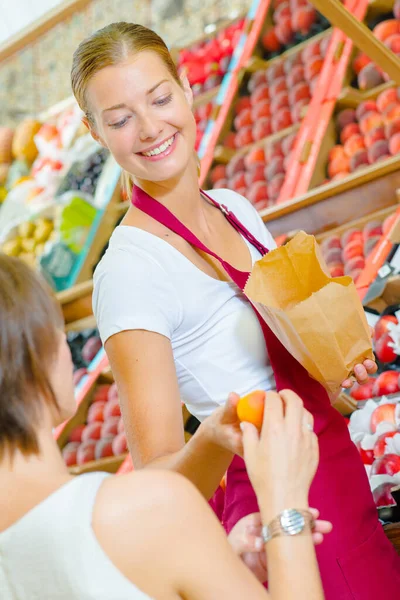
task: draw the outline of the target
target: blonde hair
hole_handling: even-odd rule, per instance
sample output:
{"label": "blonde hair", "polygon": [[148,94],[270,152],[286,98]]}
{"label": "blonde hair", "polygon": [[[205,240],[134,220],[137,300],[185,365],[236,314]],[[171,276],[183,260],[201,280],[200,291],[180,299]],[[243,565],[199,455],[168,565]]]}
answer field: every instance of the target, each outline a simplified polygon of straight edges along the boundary
{"label": "blonde hair", "polygon": [[[176,82],[182,87],[182,84],[174,61],[165,43],[158,34],[144,26],[138,24],[123,22],[117,22],[109,25],[97,31],[80,43],[73,56],[71,75],[72,91],[80,107],[91,125],[94,125],[94,119],[87,102],[86,93],[87,85],[93,76],[107,66],[113,66],[121,63],[131,56],[144,51],[151,51],[157,53]],[[132,186],[132,181],[129,173],[124,172],[122,176],[125,192],[130,193]]]}

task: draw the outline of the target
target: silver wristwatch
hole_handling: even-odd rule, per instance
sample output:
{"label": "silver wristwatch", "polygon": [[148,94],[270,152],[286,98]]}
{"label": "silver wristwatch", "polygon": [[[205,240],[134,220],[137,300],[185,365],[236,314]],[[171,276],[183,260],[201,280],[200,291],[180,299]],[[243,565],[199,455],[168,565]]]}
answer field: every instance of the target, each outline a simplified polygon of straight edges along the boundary
{"label": "silver wristwatch", "polygon": [[269,525],[263,526],[262,531],[262,537],[265,544],[275,537],[282,535],[286,535],[293,536],[298,535],[306,531],[311,531],[314,527],[315,523],[312,514],[308,511],[292,509],[288,509],[279,514]]}

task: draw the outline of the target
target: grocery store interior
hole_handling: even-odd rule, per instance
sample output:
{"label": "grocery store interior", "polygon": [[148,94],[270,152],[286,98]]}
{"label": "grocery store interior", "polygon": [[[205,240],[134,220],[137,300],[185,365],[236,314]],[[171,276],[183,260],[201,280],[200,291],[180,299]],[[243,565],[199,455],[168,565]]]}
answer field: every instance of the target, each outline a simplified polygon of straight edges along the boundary
{"label": "grocery store interior", "polygon": [[[278,389],[289,387],[303,396],[290,377],[310,387],[310,398],[318,385],[328,405],[303,401],[314,417],[310,429],[319,438],[321,466],[337,441],[333,429],[328,443],[322,436],[339,414],[337,445],[347,436],[355,455],[330,466],[332,481],[317,474],[312,500],[325,488],[319,509],[322,519],[333,522],[333,533],[327,533],[321,547],[339,542],[341,527],[327,507],[335,504],[354,525],[355,548],[342,548],[346,593],[326,576],[328,551],[319,555],[323,592],[302,589],[296,598],[381,600],[373,581],[358,589],[362,569],[368,573],[379,549],[388,540],[400,556],[400,0],[90,0],[0,0],[0,255],[30,268],[55,296],[61,308],[73,364],[74,411],[53,424],[52,434],[66,468],[64,477],[101,473],[134,476],[146,465],[146,455],[164,458],[162,440],[183,458],[165,467],[188,475],[209,502],[230,536],[228,490],[234,478],[228,461],[212,494],[203,492],[203,476],[192,475],[189,455],[207,453],[201,446],[209,414],[221,409],[232,390],[240,395],[234,434],[240,436],[239,421],[258,422],[259,399],[240,380],[243,375],[258,387],[268,376],[261,373],[259,345],[264,338]],[[164,220],[155,216],[161,201],[155,192],[162,176],[146,180],[142,172],[154,173],[178,155],[181,137],[159,137],[138,148],[128,186],[125,151],[130,127],[144,120],[145,102],[124,120],[99,135],[70,81],[73,55],[83,40],[113,23],[137,23],[155,32],[166,44],[179,76],[191,86],[194,146],[200,190],[199,196],[214,216],[216,200],[224,223],[186,234],[194,219],[172,226],[182,216],[171,199]],[[154,259],[141,263],[141,255],[154,246],[145,230],[144,248],[130,255],[136,276],[117,289],[131,249],[113,273],[112,262],[127,250],[126,225],[148,228],[134,216],[150,196],[145,218],[173,232],[169,293],[163,285],[168,252],[156,247]],[[35,596],[33,580],[17,573],[28,565],[7,564],[6,526],[0,520],[0,597],[3,584],[5,599],[56,598],[50,585],[45,596]],[[168,595],[143,581],[131,595],[120,577],[114,598],[242,598],[209,588],[204,595]],[[176,366],[176,377],[164,381],[166,387],[175,385],[180,405],[166,408],[159,398],[142,411],[128,399],[143,396],[143,402],[163,389],[164,360]],[[244,301],[250,314],[235,316],[221,288],[191,275],[175,248],[211,278],[231,281],[229,302]],[[0,463],[6,446],[14,447],[2,401],[8,403],[6,364],[0,364]],[[140,68],[140,62],[101,62],[93,50],[94,76],[86,64],[91,95],[107,69]],[[371,508],[383,538],[365,541],[355,523]],[[3,327],[12,317],[2,313],[3,268],[0,257],[0,362],[13,352]],[[353,477],[340,465],[359,461],[362,494],[355,474],[346,496],[336,479]],[[243,256],[230,268],[228,259],[236,253],[238,236],[250,251],[250,270]],[[176,413],[181,421],[176,427],[188,452],[173,443],[171,420]],[[29,308],[25,301],[26,318],[13,333],[31,344],[27,329]],[[267,559],[276,570],[284,552],[272,543]],[[127,329],[142,346],[129,363],[130,341],[123,342]],[[263,584],[268,577],[246,561],[243,547],[239,557]],[[293,598],[279,592],[270,572],[270,599]],[[141,298],[148,305],[143,327],[136,314]],[[86,598],[112,598],[104,588],[98,596],[89,585]],[[364,543],[369,547],[347,575],[349,557],[363,554]],[[85,597],[72,586],[60,600]],[[28,514],[45,497],[35,490]],[[169,133],[173,108],[164,108]],[[102,89],[103,101],[118,97],[111,91]],[[261,585],[246,597],[267,594]],[[126,118],[119,102],[114,118]],[[152,347],[147,335],[164,339]],[[263,393],[260,428],[267,404]],[[131,303],[131,315],[125,317],[123,306]],[[167,391],[165,402],[173,400],[174,392]],[[221,515],[214,505],[220,501],[224,507]],[[254,511],[238,508],[241,517]],[[51,543],[42,548],[50,557]],[[118,554],[110,559],[119,567]]]}

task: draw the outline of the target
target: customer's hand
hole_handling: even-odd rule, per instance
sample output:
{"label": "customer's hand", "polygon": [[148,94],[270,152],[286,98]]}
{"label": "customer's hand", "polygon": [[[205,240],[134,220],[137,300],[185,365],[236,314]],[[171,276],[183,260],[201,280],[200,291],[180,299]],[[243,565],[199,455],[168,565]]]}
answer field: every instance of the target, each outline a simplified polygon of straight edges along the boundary
{"label": "customer's hand", "polygon": [[240,428],[240,423],[237,414],[237,407],[240,397],[234,393],[230,393],[225,405],[218,408],[202,423],[202,426],[207,433],[209,440],[216,445],[242,457],[243,455],[243,449],[242,432]]}
{"label": "customer's hand", "polygon": [[[352,387],[355,382],[362,385],[368,382],[369,377],[377,372],[377,365],[375,361],[370,359],[367,359],[362,363],[355,365],[354,370],[354,377],[349,378],[342,382],[342,387],[348,389]],[[372,340],[374,329],[370,326],[370,330],[371,340]]]}
{"label": "customer's hand", "polygon": [[248,423],[241,423],[243,435],[244,456],[249,476],[257,496],[264,523],[271,520],[284,510],[292,508],[308,509],[308,493],[317,468],[319,456],[318,440],[313,430],[313,416],[304,409],[303,403],[299,396],[290,390],[278,392],[266,392],[263,423],[260,435],[254,426]]}

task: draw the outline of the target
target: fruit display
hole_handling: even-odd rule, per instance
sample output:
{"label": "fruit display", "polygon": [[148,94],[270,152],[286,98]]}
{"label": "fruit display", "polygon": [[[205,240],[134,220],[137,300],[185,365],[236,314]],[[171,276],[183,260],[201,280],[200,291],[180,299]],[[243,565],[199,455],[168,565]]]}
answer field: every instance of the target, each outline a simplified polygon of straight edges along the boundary
{"label": "fruit display", "polygon": [[194,109],[194,113],[197,129],[196,141],[195,146],[196,151],[198,150],[206,127],[213,110],[213,102],[208,102]]}
{"label": "fruit display", "polygon": [[[115,472],[128,451],[127,442],[122,419],[118,393],[115,383],[98,383],[92,391],[89,401],[86,403],[84,415],[77,413],[77,418],[71,421],[66,442],[61,449],[63,458],[68,467],[82,467],[94,461],[100,461],[99,465],[91,464],[92,470],[102,469],[101,460],[112,457],[118,458],[112,468]],[[108,463],[106,468],[111,469]]]}
{"label": "fruit display", "polygon": [[180,50],[177,64],[179,72],[184,72],[188,78],[195,96],[215,88],[221,83],[223,75],[227,72],[230,61],[234,50],[239,40],[244,23],[244,19],[240,19],[221,30],[214,37],[199,42],[188,48]]}
{"label": "fruit display", "polygon": [[[380,85],[386,81],[390,80],[389,76],[363,52],[357,52],[352,62],[352,67],[354,74],[352,85],[362,90],[369,90]],[[375,37],[385,44],[394,54],[400,56],[400,1],[396,0],[393,7],[393,13],[388,19],[388,13],[369,24]]]}
{"label": "fruit display", "polygon": [[102,344],[99,335],[98,330],[94,328],[91,328],[80,331],[69,331],[67,334],[67,339],[71,354],[74,366],[74,384],[77,385],[82,377],[87,373],[87,368],[102,347]]}
{"label": "fruit display", "polygon": [[336,143],[329,152],[327,168],[327,175],[329,180],[336,180],[346,178],[349,174],[396,155],[400,154],[400,88],[390,87],[379,93],[376,98],[363,101],[358,105],[356,109],[348,108],[341,110],[335,117],[337,136]]}
{"label": "fruit display", "polygon": [[40,258],[45,251],[45,245],[52,237],[54,230],[54,219],[49,217],[40,217],[29,221],[24,221],[14,228],[1,246],[1,251],[10,256],[14,256],[18,257],[32,267],[38,267]]}
{"label": "fruit display", "polygon": [[14,157],[18,160],[25,160],[29,163],[32,164],[38,154],[38,150],[34,139],[41,127],[41,123],[34,119],[25,119],[16,128],[12,143],[12,152]]}
{"label": "fruit display", "polygon": [[109,151],[104,148],[100,148],[91,153],[84,161],[76,161],[71,167],[57,190],[57,195],[59,196],[68,191],[80,191],[93,196],[101,173],[105,163],[109,155]]}
{"label": "fruit display", "polygon": [[234,156],[227,165],[221,164],[216,165],[210,173],[210,183],[213,188],[229,188],[246,197],[254,206],[258,210],[262,210],[274,204],[279,194],[291,156],[291,151],[295,142],[297,133],[293,132],[281,138],[267,139],[263,145],[254,148],[246,153],[240,153]]}
{"label": "fruit display", "polygon": [[389,211],[388,215],[384,217],[382,214],[375,216],[371,216],[370,220],[364,219],[364,223],[346,228],[345,231],[332,232],[332,234],[327,234],[321,242],[321,250],[332,277],[339,277],[345,275],[351,276],[356,282],[365,265],[365,261],[380,240],[382,235],[388,232],[395,219],[395,209]]}
{"label": "fruit display", "polygon": [[265,59],[270,59],[284,52],[294,46],[312,37],[330,27],[329,21],[315,9],[313,5],[305,0],[272,0],[269,21],[266,25],[265,29],[260,41]]}
{"label": "fruit display", "polygon": [[0,164],[11,164],[13,156],[12,155],[12,149],[14,133],[14,130],[8,127],[0,127]]}

